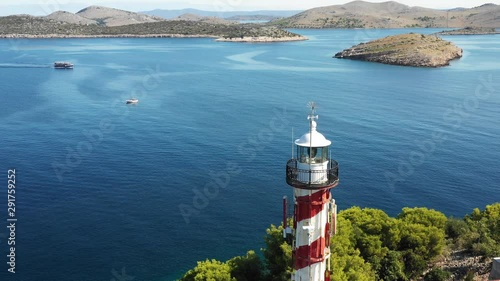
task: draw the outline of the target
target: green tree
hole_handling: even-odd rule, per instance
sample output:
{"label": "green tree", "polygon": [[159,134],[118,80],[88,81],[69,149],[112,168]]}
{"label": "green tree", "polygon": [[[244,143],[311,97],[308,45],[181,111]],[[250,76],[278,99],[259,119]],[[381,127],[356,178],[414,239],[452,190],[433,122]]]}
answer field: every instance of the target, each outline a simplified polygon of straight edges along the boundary
{"label": "green tree", "polygon": [[413,279],[421,275],[421,274],[427,267],[427,263],[425,259],[421,256],[410,250],[409,251],[405,251],[403,254],[403,259],[405,266],[405,274],[408,279]]}
{"label": "green tree", "polygon": [[429,261],[433,258],[441,254],[445,245],[444,232],[445,231],[432,226],[428,227],[421,224],[411,224],[402,222],[399,227],[402,227],[401,234],[401,239],[399,245],[399,250],[404,251],[411,251],[421,256],[424,260]]}
{"label": "green tree", "polygon": [[214,259],[210,260],[208,259],[205,261],[199,261],[194,269],[189,270],[179,281],[236,281],[236,278],[231,278],[230,267],[228,264],[218,261]]}
{"label": "green tree", "polygon": [[331,252],[332,252],[331,259],[331,267],[333,271],[332,280],[353,281],[375,281],[375,273],[372,269],[369,263],[366,263],[360,252],[355,246],[356,236],[352,222],[346,219],[344,215],[347,211],[341,211],[338,217],[338,233],[332,237]]}
{"label": "green tree", "polygon": [[381,266],[378,272],[378,276],[379,280],[390,281],[404,281],[408,280],[404,271],[405,267],[401,253],[397,251],[390,251],[384,258],[381,262]]}
{"label": "green tree", "polygon": [[369,208],[361,209],[357,206],[341,212],[341,215],[352,223],[353,233],[351,238],[355,248],[359,250],[364,260],[370,263],[372,267],[375,271],[379,271],[381,266],[381,262],[390,249],[386,246],[392,246],[391,239],[393,234],[390,230],[394,224],[393,220],[386,213],[381,210],[373,209]]}
{"label": "green tree", "polygon": [[284,281],[289,280],[292,272],[292,250],[291,245],[287,244],[283,236],[283,226],[281,225],[278,227],[271,225],[266,231],[266,235],[264,239],[265,240],[266,248],[262,249],[267,269],[266,279],[276,281]]}
{"label": "green tree", "polygon": [[423,208],[404,208],[402,212],[399,216],[395,225],[398,231],[394,231],[399,236],[393,241],[398,241],[397,249],[400,253],[404,264],[404,271],[406,279],[412,279],[418,277],[427,268],[427,264],[434,258],[442,253],[446,244],[444,227],[446,223],[446,217],[441,213]]}
{"label": "green tree", "polygon": [[427,226],[433,226],[439,229],[444,229],[446,224],[447,220],[446,216],[442,213],[431,209],[423,208],[412,208],[404,207],[402,211],[397,218],[405,222],[417,224],[421,224]]}
{"label": "green tree", "polygon": [[446,223],[445,230],[445,231],[447,238],[455,240],[464,235],[470,231],[468,226],[466,222],[462,219],[449,218]]}
{"label": "green tree", "polygon": [[481,211],[476,208],[471,214],[466,216],[465,220],[471,231],[463,235],[462,239],[467,249],[478,255],[482,255],[490,257],[500,255],[500,203],[494,203],[496,204],[486,206],[485,210]]}
{"label": "green tree", "polygon": [[241,256],[235,257],[231,259],[227,262],[230,268],[230,272],[232,277],[239,281],[243,281],[262,280],[263,276],[263,266],[261,261],[258,255],[253,251],[248,251],[245,256]]}
{"label": "green tree", "polygon": [[496,204],[486,206],[486,208],[484,212],[482,212],[482,217],[480,218],[486,222],[483,222],[487,225],[492,239],[500,243],[500,203],[496,203]]}

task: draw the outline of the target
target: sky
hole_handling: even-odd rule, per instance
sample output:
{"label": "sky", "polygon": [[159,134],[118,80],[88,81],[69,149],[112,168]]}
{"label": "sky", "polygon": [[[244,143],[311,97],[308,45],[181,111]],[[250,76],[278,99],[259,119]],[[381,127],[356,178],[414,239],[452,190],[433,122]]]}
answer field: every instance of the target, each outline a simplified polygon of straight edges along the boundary
{"label": "sky", "polygon": [[[104,6],[132,11],[145,11],[155,9],[175,9],[192,8],[215,11],[232,11],[255,10],[304,10],[316,7],[343,4],[351,1],[349,0],[252,0],[188,0],[184,1],[178,0],[131,0],[127,1],[107,0],[101,0],[97,1],[93,0],[0,0],[0,16],[22,13],[36,15],[46,15],[58,10],[62,10],[75,12],[91,5],[97,5]],[[440,9],[446,9],[458,7],[464,7],[468,8],[478,6],[487,3],[491,3],[500,4],[500,0],[398,0],[397,2],[411,6],[417,6]],[[369,2],[384,2],[387,0],[369,0]]]}

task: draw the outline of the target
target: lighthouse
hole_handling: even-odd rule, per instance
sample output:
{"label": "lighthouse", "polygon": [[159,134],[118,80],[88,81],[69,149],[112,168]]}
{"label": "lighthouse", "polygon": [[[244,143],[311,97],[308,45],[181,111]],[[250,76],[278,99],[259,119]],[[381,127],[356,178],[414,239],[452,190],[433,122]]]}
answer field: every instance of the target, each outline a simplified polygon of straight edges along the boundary
{"label": "lighthouse", "polygon": [[[294,200],[293,223],[293,228],[286,226],[286,219],[284,225],[284,236],[291,236],[292,243],[293,263],[294,271],[292,275],[292,281],[330,281],[330,238],[336,231],[336,206],[331,194],[331,189],[337,186],[339,181],[338,172],[338,163],[330,157],[330,149],[331,141],[325,138],[317,129],[318,115],[315,114],[315,104],[310,102],[311,112],[308,116],[309,126],[309,131],[293,142],[292,157],[286,164],[286,183],[293,187]],[[284,202],[284,217],[286,218],[286,196]]]}

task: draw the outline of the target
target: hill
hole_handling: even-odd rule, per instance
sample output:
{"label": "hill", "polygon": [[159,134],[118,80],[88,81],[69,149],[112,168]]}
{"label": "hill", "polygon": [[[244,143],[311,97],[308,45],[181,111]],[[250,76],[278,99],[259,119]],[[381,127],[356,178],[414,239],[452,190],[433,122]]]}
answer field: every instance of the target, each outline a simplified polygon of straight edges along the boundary
{"label": "hill", "polygon": [[303,11],[297,10],[269,10],[247,11],[207,11],[195,9],[168,10],[161,9],[157,9],[155,10],[145,11],[140,13],[149,15],[161,17],[167,19],[171,19],[179,16],[185,14],[194,14],[199,16],[224,18],[225,19],[232,17],[249,16],[256,16],[254,15],[263,16],[270,16],[276,18],[288,17],[297,14]]}
{"label": "hill", "polygon": [[109,26],[119,26],[133,24],[164,21],[165,19],[162,18],[144,14],[131,12],[117,9],[99,6],[90,6],[76,13],[79,16],[88,19],[93,20],[102,25]]}
{"label": "hill", "polygon": [[462,50],[449,42],[442,39],[436,36],[411,33],[391,36],[357,45],[336,54],[334,58],[343,58],[390,64],[407,66],[430,67],[434,67],[447,66],[451,60],[462,57]]}
{"label": "hill", "polygon": [[14,16],[0,17],[0,38],[73,38],[96,37],[209,37],[220,38],[226,40],[234,38],[250,38],[254,42],[264,41],[266,42],[277,41],[306,40],[303,36],[286,31],[273,26],[269,27],[247,24],[217,24],[198,21],[173,20],[116,26],[107,26],[95,24],[88,25],[68,23],[49,19],[41,17],[36,17],[28,15],[18,15]]}
{"label": "hill", "polygon": [[473,27],[500,27],[500,5],[488,4],[469,9],[458,8],[449,10],[438,10],[419,7],[412,7],[392,1],[380,3],[373,3],[362,1],[355,1],[342,5],[337,5],[322,7],[311,9],[290,17],[273,21],[272,23],[279,26],[289,28],[393,28],[416,27],[447,27],[462,28],[470,26]]}
{"label": "hill", "polygon": [[97,21],[91,19],[85,18],[79,15],[64,11],[57,11],[53,13],[44,17],[44,18],[60,22],[75,24],[85,24],[83,25],[92,24],[97,24]]}

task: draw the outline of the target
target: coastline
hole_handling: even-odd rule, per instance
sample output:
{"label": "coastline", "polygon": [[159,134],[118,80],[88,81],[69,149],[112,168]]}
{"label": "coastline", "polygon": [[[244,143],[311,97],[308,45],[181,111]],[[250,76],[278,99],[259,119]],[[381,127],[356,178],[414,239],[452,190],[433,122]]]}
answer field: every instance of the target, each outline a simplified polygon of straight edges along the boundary
{"label": "coastline", "polygon": [[285,37],[280,37],[280,38],[264,36],[261,36],[257,37],[246,37],[240,38],[242,37],[234,38],[219,38],[214,41],[223,42],[233,42],[252,43],[261,43],[280,42],[301,41],[309,40],[308,38],[303,36]]}
{"label": "coastline", "polygon": [[303,36],[285,37],[269,37],[267,36],[235,38],[229,39],[214,35],[192,34],[193,35],[177,34],[110,34],[88,35],[58,34],[46,34],[42,35],[24,34],[0,34],[0,39],[75,39],[108,38],[212,38],[219,42],[236,42],[259,43],[285,42],[296,41],[304,41],[309,39]]}
{"label": "coastline", "polygon": [[472,27],[466,27],[466,28],[451,30],[443,31],[435,33],[435,35],[443,35],[447,36],[447,35],[451,36],[456,35],[491,35],[500,34],[500,32],[495,28]]}
{"label": "coastline", "polygon": [[83,39],[88,38],[219,38],[219,36],[209,35],[195,34],[191,35],[177,34],[110,34],[88,35],[83,35],[61,34],[46,34],[42,35],[22,34],[1,34],[0,37],[2,39],[56,39],[73,38],[77,39],[79,38]]}
{"label": "coastline", "polygon": [[462,35],[472,36],[475,35],[495,35],[500,34],[500,32],[479,32],[475,33],[457,32],[438,32],[440,33],[435,33],[435,35],[451,36]]}

